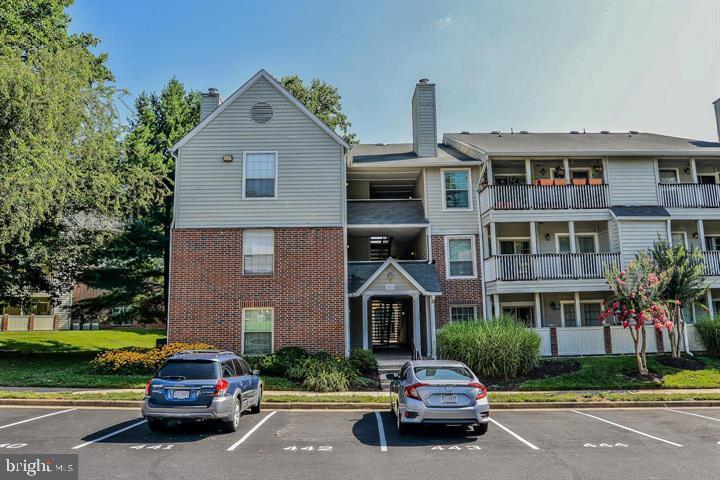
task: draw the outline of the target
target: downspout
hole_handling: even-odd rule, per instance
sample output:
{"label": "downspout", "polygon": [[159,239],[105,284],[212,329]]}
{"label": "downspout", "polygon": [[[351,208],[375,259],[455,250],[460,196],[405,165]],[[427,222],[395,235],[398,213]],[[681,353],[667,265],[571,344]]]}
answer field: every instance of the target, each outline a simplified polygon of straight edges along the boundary
{"label": "downspout", "polygon": [[486,167],[484,162],[480,169],[480,172],[476,189],[476,196],[477,212],[479,232],[479,251],[480,255],[479,264],[481,289],[482,303],[482,309],[483,319],[487,318],[487,301],[486,288],[484,276],[484,235],[481,210],[480,205],[479,190]]}
{"label": "downspout", "polygon": [[175,227],[175,221],[177,213],[177,193],[180,175],[180,168],[179,157],[173,150],[168,151],[175,161],[175,178],[173,194],[173,216],[170,227],[168,253],[169,257],[168,264],[169,271],[167,276],[168,280],[168,286],[167,290],[168,294],[167,302],[166,323],[166,343],[171,343],[170,334],[170,320],[171,298],[172,267],[173,249],[173,234]]}
{"label": "downspout", "polygon": [[343,230],[343,254],[344,262],[343,266],[344,276],[344,285],[343,289],[344,295],[344,327],[345,349],[345,355],[347,358],[350,354],[350,327],[349,304],[348,281],[348,248],[347,217],[346,213],[347,201],[347,163],[350,160],[344,147],[341,146],[341,153],[345,158],[342,167],[342,195],[341,218],[341,222]]}

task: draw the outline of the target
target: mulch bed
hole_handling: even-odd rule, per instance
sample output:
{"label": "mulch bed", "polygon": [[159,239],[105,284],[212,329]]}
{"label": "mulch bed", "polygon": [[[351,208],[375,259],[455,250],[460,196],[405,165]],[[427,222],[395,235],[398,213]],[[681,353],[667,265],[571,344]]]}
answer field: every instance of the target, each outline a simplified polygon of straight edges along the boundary
{"label": "mulch bed", "polygon": [[580,369],[580,363],[574,359],[553,359],[551,360],[541,360],[538,366],[523,376],[507,380],[503,379],[491,379],[487,380],[487,385],[496,391],[509,390],[516,390],[519,385],[527,380],[542,379],[574,372]]}
{"label": "mulch bed", "polygon": [[704,362],[700,360],[695,358],[683,357],[678,358],[666,357],[657,358],[657,362],[665,366],[686,370],[694,370],[692,371],[702,370],[706,368]]}

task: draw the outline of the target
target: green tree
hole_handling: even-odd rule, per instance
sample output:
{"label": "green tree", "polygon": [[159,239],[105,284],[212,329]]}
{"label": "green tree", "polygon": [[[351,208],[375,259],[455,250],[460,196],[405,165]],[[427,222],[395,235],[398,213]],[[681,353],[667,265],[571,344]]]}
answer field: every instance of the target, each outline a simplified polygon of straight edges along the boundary
{"label": "green tree", "polygon": [[341,96],[338,91],[337,87],[317,79],[313,79],[309,85],[305,85],[300,77],[296,74],[282,77],[279,82],[287,90],[330,128],[339,132],[348,144],[357,143],[357,135],[349,131],[352,124],[342,111]]}
{"label": "green tree", "polygon": [[668,308],[674,328],[670,330],[669,335],[671,345],[672,357],[678,359],[681,355],[681,342],[684,337],[685,323],[682,313],[682,307],[692,307],[709,289],[704,277],[706,269],[703,255],[698,248],[689,249],[682,245],[673,246],[663,240],[657,240],[649,251],[655,266],[655,271],[664,272],[668,279],[660,296],[669,304]]}

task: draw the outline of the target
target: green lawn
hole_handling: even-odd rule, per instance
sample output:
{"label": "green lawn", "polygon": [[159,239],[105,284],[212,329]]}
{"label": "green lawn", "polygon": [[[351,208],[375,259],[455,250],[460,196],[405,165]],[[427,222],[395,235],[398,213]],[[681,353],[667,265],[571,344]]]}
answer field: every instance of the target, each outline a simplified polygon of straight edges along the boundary
{"label": "green lawn", "polygon": [[23,352],[96,352],[104,350],[131,347],[153,348],[157,339],[165,337],[165,331],[156,329],[134,329],[130,330],[67,331],[29,332],[0,332],[0,350],[11,350]]}
{"label": "green lawn", "polygon": [[518,385],[516,389],[525,391],[538,390],[636,389],[671,388],[720,388],[720,360],[711,357],[701,356],[696,357],[705,362],[705,369],[696,371],[679,369],[665,366],[659,363],[656,356],[648,355],[648,367],[651,373],[662,375],[661,379],[655,380],[638,378],[632,375],[636,368],[634,355],[627,356],[595,357],[586,357],[578,358],[580,369],[573,372],[542,379],[527,380]]}

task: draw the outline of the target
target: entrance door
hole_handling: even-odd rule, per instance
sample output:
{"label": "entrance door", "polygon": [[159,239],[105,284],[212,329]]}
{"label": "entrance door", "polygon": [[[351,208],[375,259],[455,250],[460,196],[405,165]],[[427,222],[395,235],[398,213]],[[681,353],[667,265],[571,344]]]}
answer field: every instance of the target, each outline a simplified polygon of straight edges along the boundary
{"label": "entrance door", "polygon": [[371,302],[372,334],[372,347],[398,347],[403,346],[409,343],[409,310],[407,300],[394,298],[374,298]]}
{"label": "entrance door", "polygon": [[534,327],[534,306],[503,306],[503,314],[514,317],[528,327]]}

